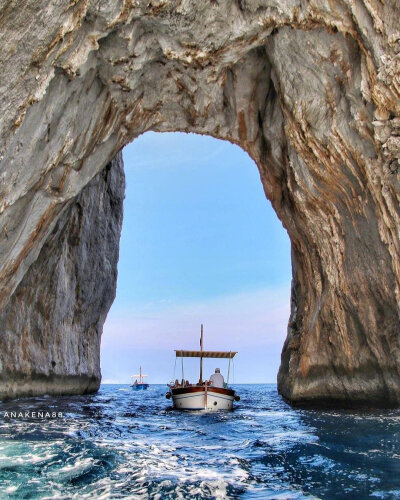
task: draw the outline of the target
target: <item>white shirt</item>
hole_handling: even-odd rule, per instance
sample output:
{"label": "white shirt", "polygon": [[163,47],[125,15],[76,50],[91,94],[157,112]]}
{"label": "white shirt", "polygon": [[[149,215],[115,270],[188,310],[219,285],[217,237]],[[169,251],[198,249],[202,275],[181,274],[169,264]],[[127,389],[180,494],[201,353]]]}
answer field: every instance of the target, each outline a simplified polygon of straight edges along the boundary
{"label": "white shirt", "polygon": [[213,387],[217,387],[222,388],[224,387],[224,379],[221,373],[215,373],[210,376],[210,381]]}

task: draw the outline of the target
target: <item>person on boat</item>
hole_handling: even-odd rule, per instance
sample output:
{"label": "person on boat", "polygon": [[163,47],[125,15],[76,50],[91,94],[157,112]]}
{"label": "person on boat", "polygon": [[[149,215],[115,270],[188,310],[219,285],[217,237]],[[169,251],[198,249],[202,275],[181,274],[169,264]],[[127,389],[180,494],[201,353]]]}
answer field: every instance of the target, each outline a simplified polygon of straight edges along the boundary
{"label": "person on boat", "polygon": [[137,378],[134,383],[134,385],[138,385],[138,383]]}
{"label": "person on boat", "polygon": [[220,370],[221,369],[217,368],[215,369],[215,373],[210,376],[209,384],[213,386],[214,387],[223,388],[224,386],[224,378],[222,374],[221,375]]}

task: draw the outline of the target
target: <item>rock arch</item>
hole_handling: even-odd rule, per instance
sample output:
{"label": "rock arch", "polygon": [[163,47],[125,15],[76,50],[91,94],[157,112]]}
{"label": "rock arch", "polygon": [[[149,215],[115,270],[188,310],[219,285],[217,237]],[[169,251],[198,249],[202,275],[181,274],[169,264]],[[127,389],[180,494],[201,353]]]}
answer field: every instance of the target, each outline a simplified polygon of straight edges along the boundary
{"label": "rock arch", "polygon": [[[41,0],[7,1],[0,8],[1,65],[0,238],[1,392],[2,396],[46,392],[81,392],[95,390],[100,382],[98,347],[104,317],[113,299],[124,179],[117,151],[144,131],[190,131],[232,141],[246,150],[257,163],[264,189],[291,238],[293,270],[291,315],[278,378],[279,391],[293,403],[371,404],[396,405],[400,402],[399,331],[400,274],[399,259],[400,48],[399,9],[394,0],[382,4],[374,0],[330,2],[215,0],[194,3],[181,0],[132,1],[73,0],[68,6]],[[85,271],[92,273],[97,296],[85,302]],[[83,268],[82,258],[90,254],[91,266]],[[43,327],[59,324],[57,335]],[[53,299],[64,296],[69,305]],[[81,318],[91,318],[90,326]]]}

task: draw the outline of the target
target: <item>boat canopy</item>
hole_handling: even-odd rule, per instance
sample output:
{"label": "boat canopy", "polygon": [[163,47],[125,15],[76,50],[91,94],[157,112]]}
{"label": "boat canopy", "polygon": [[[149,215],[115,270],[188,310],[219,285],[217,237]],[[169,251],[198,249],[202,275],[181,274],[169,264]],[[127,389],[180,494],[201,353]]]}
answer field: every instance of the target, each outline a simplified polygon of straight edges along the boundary
{"label": "boat canopy", "polygon": [[231,359],[238,353],[231,351],[227,352],[221,351],[199,351],[179,350],[175,350],[176,353],[176,357],[184,357],[207,358],[226,358]]}

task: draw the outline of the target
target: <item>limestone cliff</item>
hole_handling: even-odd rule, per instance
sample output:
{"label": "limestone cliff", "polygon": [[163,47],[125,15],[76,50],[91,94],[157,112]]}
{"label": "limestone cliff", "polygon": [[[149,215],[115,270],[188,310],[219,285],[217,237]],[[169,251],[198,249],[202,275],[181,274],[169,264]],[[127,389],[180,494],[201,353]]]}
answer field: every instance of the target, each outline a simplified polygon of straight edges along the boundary
{"label": "limestone cliff", "polygon": [[49,393],[63,394],[92,392],[98,389],[101,380],[100,367],[100,342],[104,320],[115,296],[119,242],[122,220],[122,206],[125,188],[122,155],[118,154],[65,208],[42,248],[38,258],[30,267],[0,316],[1,333],[0,338],[0,397]]}
{"label": "limestone cliff", "polygon": [[[264,188],[291,239],[293,266],[292,310],[278,380],[279,391],[292,402],[346,404],[400,404],[400,237],[399,209],[400,103],[400,8],[397,0],[287,1],[270,0],[136,1],[75,0],[69,3],[39,0],[9,0],[0,6],[0,107],[0,212],[1,216],[0,263],[0,309],[5,307],[39,254],[64,209],[123,146],[146,130],[179,130],[208,134],[240,144],[256,161]],[[22,293],[21,302],[29,301]]]}

